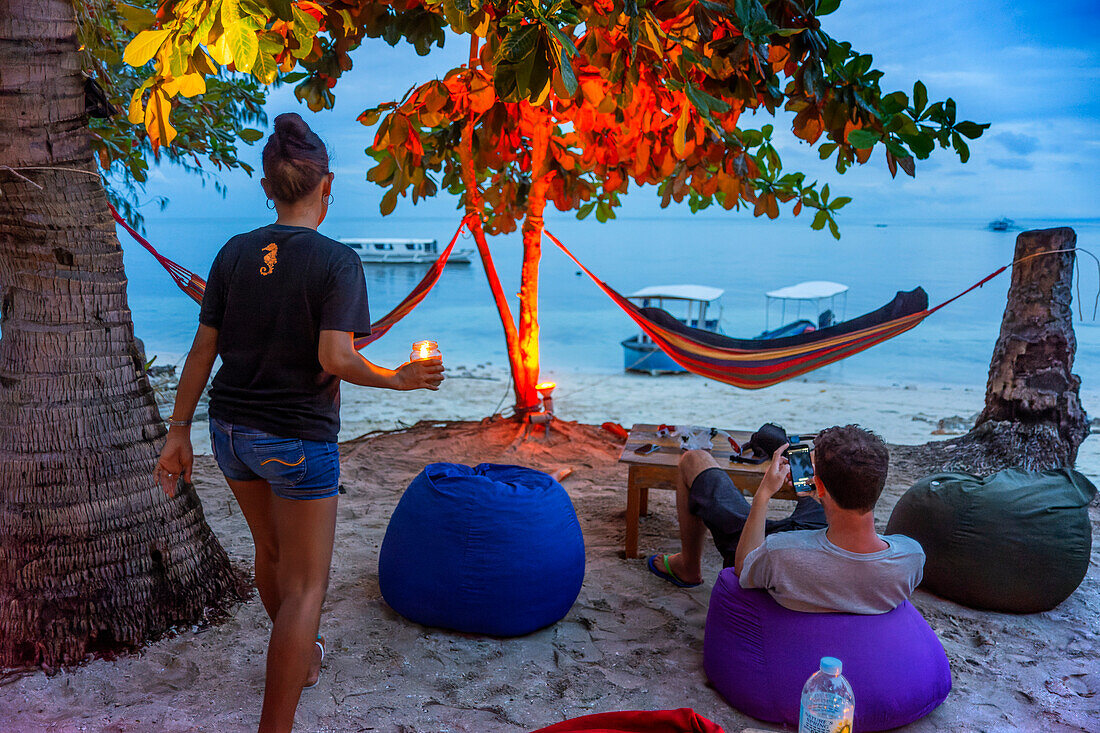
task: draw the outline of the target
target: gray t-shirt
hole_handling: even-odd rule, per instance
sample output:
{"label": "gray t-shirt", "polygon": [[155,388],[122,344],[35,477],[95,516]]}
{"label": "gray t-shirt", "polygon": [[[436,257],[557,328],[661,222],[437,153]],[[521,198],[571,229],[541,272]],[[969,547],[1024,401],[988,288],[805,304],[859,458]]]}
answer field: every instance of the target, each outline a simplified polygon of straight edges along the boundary
{"label": "gray t-shirt", "polygon": [[878,614],[888,612],[908,599],[922,578],[925,555],[919,543],[905,535],[880,536],[890,547],[873,553],[854,553],[838,547],[826,538],[827,529],[778,532],[767,536],[763,544],[751,552],[745,559],[739,579],[741,587],[766,589],[779,604],[791,610],[810,612],[840,612],[860,614]]}

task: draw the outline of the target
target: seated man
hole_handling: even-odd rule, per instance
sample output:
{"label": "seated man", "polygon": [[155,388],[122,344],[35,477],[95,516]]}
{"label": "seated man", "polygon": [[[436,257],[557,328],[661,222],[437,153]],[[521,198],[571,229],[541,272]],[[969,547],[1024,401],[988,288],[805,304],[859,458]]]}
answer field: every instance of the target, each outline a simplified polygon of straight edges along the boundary
{"label": "seated man", "polygon": [[888,463],[887,447],[877,436],[854,425],[826,429],[814,440],[814,493],[800,498],[795,510],[786,520],[766,521],[767,503],[790,478],[789,467],[782,453],[787,446],[778,448],[750,506],[708,451],[689,451],[682,456],[679,466],[677,505],[682,552],[649,557],[649,570],[668,581],[687,588],[700,584],[704,528],[709,528],[727,567],[733,566],[743,588],[766,588],[779,604],[796,611],[875,614],[888,612],[908,598],[923,577],[924,552],[916,541],[902,535],[880,536],[875,532],[873,510],[885,485]]}

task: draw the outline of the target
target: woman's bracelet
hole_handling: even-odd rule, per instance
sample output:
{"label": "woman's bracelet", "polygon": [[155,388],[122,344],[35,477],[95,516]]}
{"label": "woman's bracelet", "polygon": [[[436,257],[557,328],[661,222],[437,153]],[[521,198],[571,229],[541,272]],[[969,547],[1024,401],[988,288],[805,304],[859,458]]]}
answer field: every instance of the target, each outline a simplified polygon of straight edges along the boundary
{"label": "woman's bracelet", "polygon": [[174,418],[170,417],[165,420],[168,426],[173,427],[190,427],[193,421],[189,419],[185,420],[178,420]]}

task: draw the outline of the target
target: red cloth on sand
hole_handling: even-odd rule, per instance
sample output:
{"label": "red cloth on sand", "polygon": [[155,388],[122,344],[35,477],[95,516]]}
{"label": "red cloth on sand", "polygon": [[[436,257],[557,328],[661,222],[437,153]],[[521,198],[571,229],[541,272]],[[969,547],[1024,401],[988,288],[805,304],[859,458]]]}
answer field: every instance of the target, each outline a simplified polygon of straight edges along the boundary
{"label": "red cloth on sand", "polygon": [[572,719],[532,732],[533,733],[724,733],[722,728],[709,720],[699,715],[689,708],[682,708],[675,710],[643,711],[623,711],[594,714]]}

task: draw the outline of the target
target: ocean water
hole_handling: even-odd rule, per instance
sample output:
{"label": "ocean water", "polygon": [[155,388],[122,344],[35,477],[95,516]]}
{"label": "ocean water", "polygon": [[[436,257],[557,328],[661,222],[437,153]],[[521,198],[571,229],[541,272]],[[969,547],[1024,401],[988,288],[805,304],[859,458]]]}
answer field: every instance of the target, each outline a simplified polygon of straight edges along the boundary
{"label": "ocean water", "polygon": [[[837,315],[852,318],[887,303],[898,291],[923,285],[933,305],[958,293],[1012,259],[1016,234],[988,232],[982,222],[844,223],[839,243],[799,221],[762,221],[709,214],[689,216],[678,213],[665,216],[623,218],[603,224],[555,214],[547,217],[547,226],[596,274],[624,294],[649,285],[689,283],[723,288],[722,328],[728,335],[750,337],[781,322],[779,309],[766,313],[764,292],[806,280],[833,280],[850,286],[845,307]],[[1008,272],[933,315],[913,330],[858,355],[803,377],[831,383],[984,385],[1010,279]],[[637,331],[633,323],[548,240],[544,244],[540,283],[541,355],[544,370],[610,373],[622,369],[621,340]],[[449,265],[434,290],[413,313],[363,353],[384,366],[405,360],[413,340],[436,339],[449,366],[507,365],[502,329],[479,260],[471,265]],[[188,349],[197,323],[198,307],[179,291],[157,263],[121,230],[135,327],[149,354],[180,355]],[[154,214],[147,217],[148,238],[164,254],[205,277],[210,262],[228,236],[265,224],[270,218],[182,218]],[[1087,391],[1100,386],[1100,329],[1092,310],[1099,286],[1095,262],[1083,255],[1079,261],[1079,295],[1073,295],[1078,348],[1075,369]],[[458,218],[372,217],[327,220],[320,231],[330,236],[436,237],[443,245],[453,234]],[[374,318],[380,317],[404,297],[425,273],[425,266],[365,265],[364,270]],[[517,234],[489,239],[497,268],[516,315],[522,240]],[[1076,228],[1079,247],[1100,253],[1100,219],[1068,222],[1021,222],[1030,228],[1067,225]],[[462,238],[457,248],[474,248],[472,239]]]}

